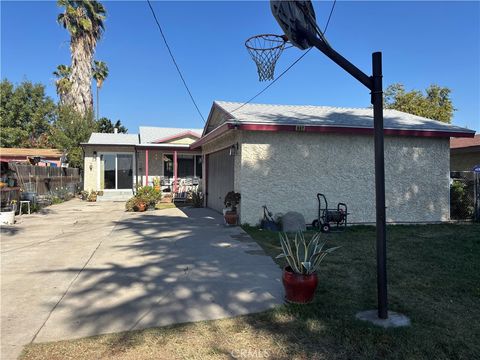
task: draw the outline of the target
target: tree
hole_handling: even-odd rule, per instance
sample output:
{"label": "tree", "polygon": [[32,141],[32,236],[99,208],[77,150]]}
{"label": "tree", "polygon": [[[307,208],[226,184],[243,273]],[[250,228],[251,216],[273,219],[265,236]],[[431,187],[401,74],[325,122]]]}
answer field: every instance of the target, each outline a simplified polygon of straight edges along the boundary
{"label": "tree", "polygon": [[71,71],[71,67],[62,64],[62,65],[57,66],[57,70],[53,72],[57,79],[55,82],[56,86],[56,91],[60,98],[60,104],[66,104],[66,97],[71,90],[72,86],[70,79]]}
{"label": "tree", "polygon": [[95,122],[93,118],[93,113],[89,112],[83,116],[71,106],[58,106],[58,117],[51,129],[51,141],[55,147],[62,150],[66,150],[69,163],[73,167],[83,168],[83,152],[80,143],[87,142],[92,132],[95,130],[96,126]]}
{"label": "tree", "polygon": [[384,97],[385,107],[389,109],[393,109],[428,118],[440,121],[447,123],[451,122],[455,109],[450,98],[451,89],[433,84],[426,89],[425,94],[418,90],[414,90],[407,92],[402,84],[392,84],[384,91]]}
{"label": "tree", "polygon": [[67,105],[70,105],[83,116],[86,116],[89,112],[93,110],[93,101],[91,89],[92,71],[92,63],[96,45],[101,36],[104,29],[104,23],[106,12],[105,8],[99,1],[93,0],[58,0],[58,5],[64,8],[64,12],[58,15],[57,20],[64,28],[68,30],[71,36],[70,45],[72,63],[69,79],[71,83],[71,88],[65,97]]}
{"label": "tree", "polygon": [[96,114],[97,122],[99,119],[99,91],[102,87],[103,83],[107,77],[109,72],[108,66],[107,66],[105,62],[95,60],[94,63],[93,70],[92,68],[93,73],[93,77],[96,81],[96,95],[97,109]]}
{"label": "tree", "polygon": [[0,83],[0,126],[1,130],[0,135],[0,147],[49,147],[48,135],[51,124],[55,119],[56,115],[56,107],[54,101],[45,94],[45,86],[41,84],[25,81],[15,87],[12,83],[5,79]]}
{"label": "tree", "polygon": [[117,128],[119,133],[127,133],[129,130],[122,125],[120,120],[117,120],[115,124],[113,124],[111,120],[105,117],[101,117],[97,122],[97,131],[103,133],[114,133],[114,128]]}

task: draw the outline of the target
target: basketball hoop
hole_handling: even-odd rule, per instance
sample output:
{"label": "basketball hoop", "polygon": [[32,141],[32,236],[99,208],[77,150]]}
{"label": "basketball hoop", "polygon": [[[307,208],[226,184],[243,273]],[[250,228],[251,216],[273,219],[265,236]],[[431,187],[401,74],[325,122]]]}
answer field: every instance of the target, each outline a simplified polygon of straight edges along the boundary
{"label": "basketball hoop", "polygon": [[246,40],[245,45],[250,55],[256,64],[259,77],[259,81],[273,80],[275,67],[277,61],[285,48],[286,40],[285,36],[270,34],[262,34],[260,35],[253,36]]}

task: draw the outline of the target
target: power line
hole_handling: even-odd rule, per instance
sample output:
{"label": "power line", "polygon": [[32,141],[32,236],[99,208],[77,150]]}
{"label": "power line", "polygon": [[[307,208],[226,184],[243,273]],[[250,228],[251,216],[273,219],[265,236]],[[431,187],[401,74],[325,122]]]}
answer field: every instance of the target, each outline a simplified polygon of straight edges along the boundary
{"label": "power line", "polygon": [[[230,112],[231,113],[235,112],[249,103],[262,94],[269,88],[284,75],[304,57],[311,51],[313,47],[311,47],[306,51],[289,66],[278,76],[264,88],[244,103]],[[325,34],[328,28],[337,0],[334,0],[324,29],[323,34]]]}
{"label": "power line", "polygon": [[147,2],[157,25],[164,42],[172,60],[183,83],[185,88],[189,94],[190,98],[198,113],[205,123],[205,119],[202,114],[193,96],[177,63],[168,43],[161,26],[158,20],[155,12],[150,1],[151,0],[147,0]]}

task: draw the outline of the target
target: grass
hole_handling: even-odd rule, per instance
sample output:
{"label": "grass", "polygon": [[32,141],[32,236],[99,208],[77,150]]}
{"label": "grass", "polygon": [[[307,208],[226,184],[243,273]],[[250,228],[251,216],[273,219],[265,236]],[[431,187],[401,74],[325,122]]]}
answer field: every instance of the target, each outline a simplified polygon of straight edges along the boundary
{"label": "grass", "polygon": [[[209,359],[257,359],[261,358],[276,359],[472,359],[480,357],[480,225],[430,225],[426,226],[389,226],[388,232],[389,301],[391,309],[408,315],[412,321],[412,327],[384,330],[354,319],[356,311],[376,308],[375,243],[375,231],[373,227],[351,227],[345,233],[328,235],[330,245],[344,245],[340,249],[326,258],[319,274],[319,285],[314,303],[305,306],[285,305],[263,313],[222,320],[192,323],[125,333],[98,336],[79,340],[27,345],[21,359]],[[279,253],[278,234],[247,227],[246,230],[272,258]]]}
{"label": "grass", "polygon": [[173,208],[178,208],[192,206],[192,204],[187,202],[183,203],[175,203],[171,202],[167,203],[160,203],[162,202],[155,204],[155,209],[158,210],[168,209]]}

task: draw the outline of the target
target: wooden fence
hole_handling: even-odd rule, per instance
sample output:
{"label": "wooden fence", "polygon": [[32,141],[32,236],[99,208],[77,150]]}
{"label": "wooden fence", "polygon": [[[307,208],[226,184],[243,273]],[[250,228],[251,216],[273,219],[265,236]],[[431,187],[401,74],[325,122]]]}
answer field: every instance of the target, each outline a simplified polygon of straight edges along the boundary
{"label": "wooden fence", "polygon": [[78,168],[43,167],[39,166],[19,164],[14,164],[10,163],[10,169],[16,172],[18,184],[22,189],[24,191],[31,192],[35,192],[39,195],[45,195],[55,193],[61,191],[66,191],[76,193],[79,189],[81,181],[80,172]]}

